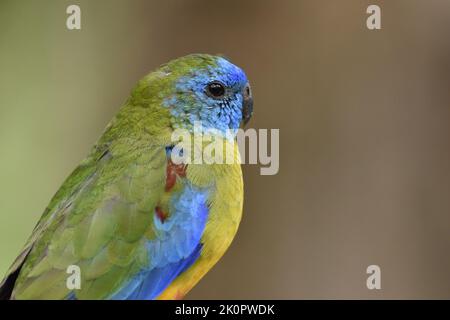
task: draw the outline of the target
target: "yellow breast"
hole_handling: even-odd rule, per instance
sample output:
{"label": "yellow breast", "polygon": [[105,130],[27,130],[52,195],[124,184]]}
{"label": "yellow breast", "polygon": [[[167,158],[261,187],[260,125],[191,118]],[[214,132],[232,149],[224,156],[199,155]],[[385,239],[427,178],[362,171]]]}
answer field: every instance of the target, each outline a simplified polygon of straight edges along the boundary
{"label": "yellow breast", "polygon": [[212,186],[213,191],[208,200],[209,209],[208,220],[201,240],[203,245],[201,255],[195,263],[173,281],[161,294],[157,299],[180,299],[190,290],[194,287],[197,283],[217,262],[225,252],[231,243],[237,231],[242,216],[243,198],[243,183],[239,151],[236,143],[227,147],[231,150],[234,162],[231,164],[192,164],[188,166],[187,173],[187,178],[195,185],[201,187]]}

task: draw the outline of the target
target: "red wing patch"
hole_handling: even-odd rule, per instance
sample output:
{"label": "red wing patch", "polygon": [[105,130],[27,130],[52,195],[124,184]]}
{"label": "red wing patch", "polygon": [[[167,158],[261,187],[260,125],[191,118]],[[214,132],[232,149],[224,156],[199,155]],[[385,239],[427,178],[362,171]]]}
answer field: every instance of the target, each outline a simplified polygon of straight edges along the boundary
{"label": "red wing patch", "polygon": [[162,210],[158,205],[155,209],[155,213],[159,220],[160,220],[163,224],[166,219],[167,219],[168,215],[167,213]]}
{"label": "red wing patch", "polygon": [[[166,176],[165,191],[168,192],[173,188],[176,182],[178,176],[179,177],[185,177],[186,175],[186,171],[187,165],[183,164],[175,165],[169,158],[167,165],[166,172]],[[166,222],[165,221],[168,217],[168,213],[163,211],[161,207],[157,206],[155,209],[155,214],[162,223]]]}
{"label": "red wing patch", "polygon": [[183,164],[177,164],[179,165],[174,164],[169,158],[167,165],[166,172],[166,180],[165,191],[167,192],[171,190],[175,184],[176,182],[177,176],[181,177],[185,177],[186,175],[186,171],[187,165]]}

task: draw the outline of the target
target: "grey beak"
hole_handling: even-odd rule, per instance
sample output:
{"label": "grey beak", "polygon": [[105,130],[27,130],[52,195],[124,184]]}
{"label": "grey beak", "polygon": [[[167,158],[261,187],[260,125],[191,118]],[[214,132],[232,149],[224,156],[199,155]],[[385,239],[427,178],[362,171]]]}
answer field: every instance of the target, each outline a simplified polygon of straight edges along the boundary
{"label": "grey beak", "polygon": [[242,117],[244,124],[245,125],[246,125],[252,116],[253,112],[253,102],[252,93],[249,84],[247,84],[244,89],[243,94],[244,99],[243,100]]}

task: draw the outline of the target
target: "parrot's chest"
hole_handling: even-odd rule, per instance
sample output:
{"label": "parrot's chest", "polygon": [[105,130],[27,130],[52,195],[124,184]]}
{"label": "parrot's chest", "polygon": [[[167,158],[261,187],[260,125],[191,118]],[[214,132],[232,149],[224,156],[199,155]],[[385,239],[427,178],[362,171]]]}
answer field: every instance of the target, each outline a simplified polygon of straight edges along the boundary
{"label": "parrot's chest", "polygon": [[[183,270],[157,298],[162,299],[177,299],[183,297],[214,265],[223,255],[231,243],[237,231],[242,216],[243,198],[243,182],[238,147],[235,143],[231,149],[234,159],[233,164],[189,164],[183,168],[169,168],[167,176],[166,191],[168,185],[172,195],[163,207],[174,214],[163,224],[170,223],[170,219],[179,226],[183,226],[183,239],[193,239],[192,243],[185,240],[181,241],[186,247],[185,253],[192,249],[193,254],[186,259],[190,262],[183,266]],[[168,238],[181,233],[179,231],[167,234]],[[193,247],[196,241],[198,246]],[[176,252],[183,251],[177,248]],[[159,226],[157,221],[154,226]],[[176,175],[175,179],[172,174]]]}
{"label": "parrot's chest", "polygon": [[[197,167],[191,171],[187,170],[187,178],[194,179],[190,181],[197,181],[196,187],[200,187],[205,188],[207,215],[206,213],[205,225],[200,239],[201,249],[196,260],[177,277],[160,295],[158,299],[175,299],[182,298],[214,265],[223,255],[231,243],[237,231],[242,216],[243,196],[243,186],[241,169],[239,165],[227,165],[220,169],[226,172],[213,173],[217,168],[209,167],[202,170],[210,171],[209,174],[194,172],[203,168]],[[213,180],[207,181],[206,176]],[[199,178],[194,178],[199,174]]]}
{"label": "parrot's chest", "polygon": [[185,226],[185,236],[199,241],[203,245],[202,252],[214,260],[221,257],[235,235],[242,216],[243,196],[243,186],[241,169],[239,165],[188,165],[184,178],[178,179],[173,189],[180,188],[180,192],[171,197],[167,206],[172,213],[172,217],[162,226],[158,218],[154,225],[167,229],[173,228],[170,224],[177,224]]}

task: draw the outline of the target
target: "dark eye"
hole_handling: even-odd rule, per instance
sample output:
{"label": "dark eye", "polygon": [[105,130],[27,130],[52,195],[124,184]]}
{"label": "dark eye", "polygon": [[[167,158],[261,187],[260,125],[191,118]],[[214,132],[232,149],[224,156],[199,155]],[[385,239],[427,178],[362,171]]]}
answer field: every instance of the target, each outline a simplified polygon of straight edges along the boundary
{"label": "dark eye", "polygon": [[206,88],[206,91],[208,95],[214,98],[222,98],[225,94],[225,87],[222,83],[215,81],[210,83],[209,83]]}

